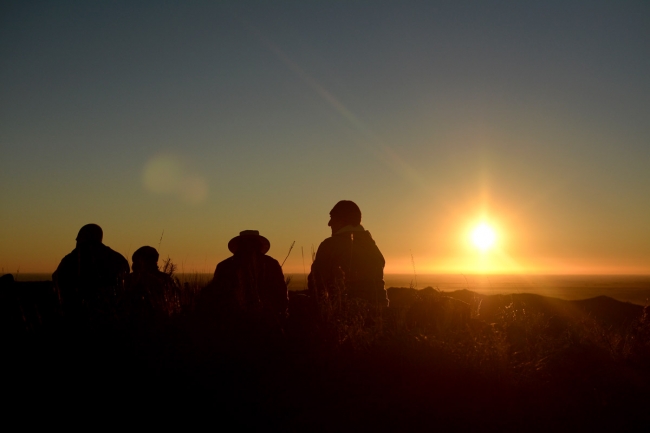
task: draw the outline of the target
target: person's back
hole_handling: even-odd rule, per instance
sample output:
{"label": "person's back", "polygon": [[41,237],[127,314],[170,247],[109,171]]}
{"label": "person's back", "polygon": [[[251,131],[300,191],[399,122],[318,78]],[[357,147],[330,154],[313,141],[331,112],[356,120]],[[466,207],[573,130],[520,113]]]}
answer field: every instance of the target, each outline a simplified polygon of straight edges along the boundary
{"label": "person's back", "polygon": [[179,289],[173,278],[165,272],[160,271],[157,264],[159,255],[155,248],[148,246],[143,246],[134,252],[132,258],[133,272],[125,278],[125,292],[130,312],[142,317],[158,314],[169,316],[180,311]]}
{"label": "person's back", "polygon": [[227,315],[246,313],[255,314],[265,312],[280,316],[286,314],[287,302],[287,290],[282,270],[278,262],[265,254],[271,244],[256,231],[249,230],[241,232],[240,236],[231,240],[228,246],[233,256],[219,263],[216,268],[212,282],[202,291],[201,298],[207,306],[218,314]]}
{"label": "person's back", "polygon": [[332,236],[324,240],[319,247],[309,275],[309,293],[314,298],[321,296],[331,296],[335,293],[344,293],[350,298],[363,299],[381,305],[387,305],[386,295],[383,278],[384,258],[369,232],[361,226],[361,213],[357,205],[349,201],[341,201],[330,211],[331,219],[329,225],[332,229]]}
{"label": "person's back", "polygon": [[54,282],[58,288],[63,306],[65,310],[76,309],[83,305],[97,307],[108,302],[115,297],[115,291],[122,287],[124,277],[129,271],[128,261],[121,255],[102,243],[103,234],[101,228],[94,224],[88,224],[79,231],[76,248],[63,258],[52,277]]}

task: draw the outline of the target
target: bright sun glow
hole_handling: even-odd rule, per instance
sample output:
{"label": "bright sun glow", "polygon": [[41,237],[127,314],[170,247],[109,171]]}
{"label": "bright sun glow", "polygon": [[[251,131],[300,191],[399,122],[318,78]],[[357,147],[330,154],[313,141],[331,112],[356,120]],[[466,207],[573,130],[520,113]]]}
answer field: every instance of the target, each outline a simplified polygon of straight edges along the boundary
{"label": "bright sun glow", "polygon": [[474,245],[481,250],[485,251],[491,248],[494,244],[496,239],[496,235],[494,231],[491,227],[484,223],[482,223],[473,230],[471,235]]}

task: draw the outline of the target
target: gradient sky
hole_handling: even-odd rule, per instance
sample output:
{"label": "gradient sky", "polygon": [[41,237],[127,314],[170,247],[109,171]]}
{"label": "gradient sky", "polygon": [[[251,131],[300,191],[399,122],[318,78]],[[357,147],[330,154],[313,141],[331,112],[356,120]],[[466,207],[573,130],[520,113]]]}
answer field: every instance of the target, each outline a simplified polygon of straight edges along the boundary
{"label": "gradient sky", "polygon": [[[185,271],[212,272],[217,262],[229,256],[227,241],[244,229],[257,229],[271,241],[270,255],[282,261],[293,241],[297,242],[284,272],[302,272],[301,246],[308,269],[311,249],[329,235],[328,212],[339,199],[355,200],[362,209],[364,226],[370,231],[387,259],[386,272],[412,272],[412,257],[418,272],[650,273],[650,1],[537,1],[464,1],[124,2],[1,2],[0,19],[0,265],[5,272],[51,272],[72,248],[79,227],[92,221],[103,226],[105,243],[128,257],[142,244],[157,247],[163,257],[169,256]],[[495,250],[480,254],[468,242],[470,228],[483,220],[493,225],[499,236]]]}

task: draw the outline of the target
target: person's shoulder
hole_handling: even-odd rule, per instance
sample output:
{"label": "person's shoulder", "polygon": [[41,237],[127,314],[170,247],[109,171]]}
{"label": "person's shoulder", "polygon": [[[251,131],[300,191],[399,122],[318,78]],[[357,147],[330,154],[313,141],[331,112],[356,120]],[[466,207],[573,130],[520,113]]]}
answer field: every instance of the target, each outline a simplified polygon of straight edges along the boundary
{"label": "person's shoulder", "polygon": [[67,273],[76,263],[75,256],[76,252],[76,248],[68,254],[63,257],[60,262],[55,271],[53,272],[52,277],[53,281],[55,281],[63,275]]}
{"label": "person's shoulder", "polygon": [[114,250],[108,246],[104,244],[101,244],[101,248],[108,254],[116,258],[120,258],[126,261],[126,258],[120,253]]}
{"label": "person's shoulder", "polygon": [[356,239],[360,239],[365,241],[369,241],[373,243],[375,243],[375,242],[370,232],[366,230],[363,230],[365,231],[355,233],[354,235]]}
{"label": "person's shoulder", "polygon": [[76,259],[76,256],[78,252],[78,249],[76,248],[75,247],[72,251],[63,257],[62,262],[64,261]]}
{"label": "person's shoulder", "polygon": [[322,259],[331,256],[332,254],[336,255],[340,249],[345,247],[345,245],[349,243],[349,236],[334,235],[323,240],[320,244],[317,251],[317,259]]}
{"label": "person's shoulder", "polygon": [[353,232],[344,232],[342,233],[338,233],[325,240],[324,243],[327,241],[327,245],[333,247],[337,246],[348,245],[353,238],[353,236],[357,236],[357,232],[351,233]]}
{"label": "person's shoulder", "polygon": [[177,283],[176,282],[173,277],[165,272],[158,270],[155,274],[158,279],[166,284],[170,285],[174,285]]}
{"label": "person's shoulder", "polygon": [[234,258],[234,256],[230,256],[229,258],[223,260],[217,264],[217,269],[219,268],[223,268],[228,267],[233,265],[235,261]]}
{"label": "person's shoulder", "polygon": [[324,248],[328,248],[341,242],[345,240],[346,238],[342,236],[334,235],[325,239],[320,243],[319,248],[319,249]]}
{"label": "person's shoulder", "polygon": [[263,260],[267,263],[271,265],[276,265],[279,267],[281,267],[279,262],[275,259],[272,257],[267,255],[263,255]]}
{"label": "person's shoulder", "polygon": [[109,258],[112,263],[126,269],[127,273],[130,269],[128,261],[122,254],[101,243],[105,256],[103,256]]}
{"label": "person's shoulder", "polygon": [[78,252],[77,248],[75,248],[69,253],[63,257],[60,263],[59,267],[68,265],[69,264],[76,264],[77,262],[77,256]]}
{"label": "person's shoulder", "polygon": [[234,258],[234,256],[232,256],[226,259],[225,259],[218,263],[215,269],[214,275],[232,272],[236,265]]}

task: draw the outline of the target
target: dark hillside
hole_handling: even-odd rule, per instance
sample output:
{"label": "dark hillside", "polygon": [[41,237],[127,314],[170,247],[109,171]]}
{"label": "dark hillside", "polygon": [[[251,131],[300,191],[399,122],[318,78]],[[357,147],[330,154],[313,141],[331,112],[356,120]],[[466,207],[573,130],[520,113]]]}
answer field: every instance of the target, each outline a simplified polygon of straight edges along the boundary
{"label": "dark hillside", "polygon": [[390,288],[391,307],[382,310],[346,298],[314,304],[304,293],[290,292],[290,312],[280,331],[264,321],[224,321],[211,312],[193,308],[199,287],[185,287],[183,311],[172,316],[135,320],[119,305],[96,316],[65,316],[50,283],[16,283],[4,276],[1,281],[2,331],[8,377],[6,392],[13,396],[11,408],[22,409],[27,400],[31,412],[55,408],[62,419],[87,410],[117,418],[133,413],[150,424],[160,424],[175,416],[190,420],[206,417],[220,425],[232,424],[258,429],[290,431],[418,431],[435,429],[521,431],[606,429],[619,430],[645,420],[650,398],[650,321],[644,308],[602,297],[579,301],[566,301],[529,294],[482,296],[468,291],[442,292],[432,289]]}
{"label": "dark hillside", "polygon": [[406,308],[427,298],[445,299],[450,298],[464,303],[469,306],[476,319],[492,322],[506,310],[510,309],[564,319],[579,320],[594,320],[604,327],[622,329],[638,320],[644,311],[644,307],[627,302],[622,302],[606,296],[602,296],[583,300],[565,300],[543,296],[535,294],[521,293],[502,295],[483,295],[467,290],[460,290],[449,292],[439,292],[430,287],[420,290],[409,288],[389,288],[388,292],[392,307],[401,308]]}

